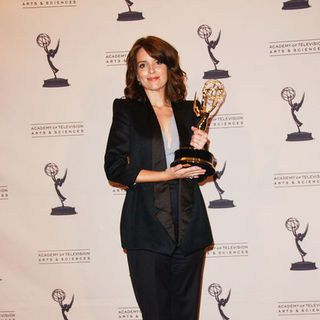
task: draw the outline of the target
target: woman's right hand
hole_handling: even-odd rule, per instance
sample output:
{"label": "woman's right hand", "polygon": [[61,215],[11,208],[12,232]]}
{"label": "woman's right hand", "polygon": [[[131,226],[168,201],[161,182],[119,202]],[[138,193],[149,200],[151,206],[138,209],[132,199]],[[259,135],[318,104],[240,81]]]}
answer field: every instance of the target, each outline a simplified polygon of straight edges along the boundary
{"label": "woman's right hand", "polygon": [[177,166],[167,168],[165,171],[166,177],[167,175],[167,180],[182,179],[188,178],[190,179],[197,178],[201,175],[205,174],[206,170],[200,167],[196,166],[185,167],[181,164],[175,165]]}

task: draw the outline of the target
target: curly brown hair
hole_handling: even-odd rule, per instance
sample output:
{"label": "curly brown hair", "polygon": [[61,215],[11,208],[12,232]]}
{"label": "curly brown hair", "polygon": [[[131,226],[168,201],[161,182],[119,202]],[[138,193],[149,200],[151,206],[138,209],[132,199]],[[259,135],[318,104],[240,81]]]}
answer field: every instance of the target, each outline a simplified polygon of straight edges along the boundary
{"label": "curly brown hair", "polygon": [[138,51],[142,48],[153,58],[161,63],[164,63],[167,67],[167,75],[168,79],[165,90],[166,98],[170,101],[177,102],[185,99],[186,95],[186,87],[185,83],[186,77],[186,73],[180,68],[179,61],[179,56],[177,50],[167,42],[155,36],[148,36],[137,40],[129,52],[126,60],[127,64],[126,79],[126,87],[124,91],[126,98],[132,99],[136,99],[140,101],[146,101],[146,94],[143,87],[139,83],[137,79],[137,59],[136,59]]}

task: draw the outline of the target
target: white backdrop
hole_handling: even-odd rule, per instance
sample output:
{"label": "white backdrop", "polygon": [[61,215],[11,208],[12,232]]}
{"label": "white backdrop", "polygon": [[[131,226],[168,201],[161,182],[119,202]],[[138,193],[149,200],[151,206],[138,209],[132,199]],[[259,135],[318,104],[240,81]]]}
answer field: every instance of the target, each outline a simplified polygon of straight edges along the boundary
{"label": "white backdrop", "polygon": [[[192,1],[170,0],[158,1],[136,0],[131,9],[142,13],[145,19],[136,21],[117,21],[118,14],[128,11],[125,1],[91,0],[40,1],[0,0],[1,115],[0,120],[0,319],[63,319],[57,297],[52,298],[52,291],[62,289],[67,296],[59,302],[70,306],[73,294],[75,300],[69,310],[64,312],[68,319],[141,319],[130,284],[125,255],[120,247],[119,222],[124,192],[108,184],[103,169],[103,159],[107,137],[112,117],[112,100],[123,95],[125,71],[124,58],[135,40],[146,35],[159,36],[174,45],[180,53],[182,68],[188,73],[188,98],[192,99],[195,91],[200,92],[204,83],[203,72],[215,69],[209,57],[206,42],[197,35],[198,26],[206,24],[213,30],[209,40],[216,40],[221,29],[221,38],[213,53],[220,62],[217,68],[228,70],[230,77],[222,80],[227,92],[226,102],[210,127],[210,149],[218,160],[217,169],[221,171],[226,161],[226,168],[218,183],[224,191],[222,198],[233,201],[234,207],[208,210],[216,244],[216,248],[208,253],[204,274],[200,320],[222,319],[216,299],[208,293],[210,284],[220,284],[222,291],[217,299],[226,299],[231,289],[230,298],[220,310],[231,319],[307,319],[320,317],[319,273],[317,269],[300,271],[290,270],[292,264],[301,261],[294,234],[286,228],[285,223],[291,216],[300,222],[298,243],[306,253],[305,260],[320,265],[319,233],[320,221],[319,215],[320,155],[319,143],[320,63],[320,4],[314,0],[309,0],[310,8],[282,11],[282,1],[224,1],[210,0]],[[52,62],[59,70],[57,77],[68,79],[69,87],[43,88],[43,81],[53,77],[44,49],[37,44],[36,39],[43,32],[52,38],[48,49],[55,49],[60,38],[60,45]],[[305,93],[303,105],[295,114],[303,124],[301,130],[312,134],[313,139],[308,141],[286,141],[287,135],[297,131],[288,102],[281,98],[281,90],[290,86],[297,94],[292,103],[299,103]],[[51,216],[51,209],[61,205],[52,180],[43,170],[48,163],[55,163],[59,169],[55,179],[62,179],[67,168],[66,180],[58,189],[66,197],[65,206],[75,207],[76,215]],[[219,193],[211,180],[201,186],[206,204],[219,199]]]}

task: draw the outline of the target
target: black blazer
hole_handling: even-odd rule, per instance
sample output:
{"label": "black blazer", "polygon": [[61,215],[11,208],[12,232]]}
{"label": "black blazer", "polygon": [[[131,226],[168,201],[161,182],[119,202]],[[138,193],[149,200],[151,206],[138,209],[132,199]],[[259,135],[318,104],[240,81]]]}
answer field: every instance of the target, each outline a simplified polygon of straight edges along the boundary
{"label": "black blazer", "polygon": [[[171,255],[177,244],[186,255],[198,249],[204,248],[212,244],[213,240],[205,206],[198,184],[197,179],[179,179],[179,238],[178,243],[174,239],[172,215],[170,211],[170,198],[168,198],[168,182],[144,183],[135,183],[136,177],[141,169],[152,170],[164,170],[166,166],[164,148],[160,126],[149,100],[144,103],[127,99],[115,99],[113,106],[113,120],[109,135],[105,157],[105,171],[108,179],[126,186],[127,190],[122,212],[120,229],[122,246],[126,249],[143,249]],[[188,147],[192,134],[191,127],[196,121],[191,101],[184,101],[177,103],[171,103],[177,125],[180,141],[180,147]]]}

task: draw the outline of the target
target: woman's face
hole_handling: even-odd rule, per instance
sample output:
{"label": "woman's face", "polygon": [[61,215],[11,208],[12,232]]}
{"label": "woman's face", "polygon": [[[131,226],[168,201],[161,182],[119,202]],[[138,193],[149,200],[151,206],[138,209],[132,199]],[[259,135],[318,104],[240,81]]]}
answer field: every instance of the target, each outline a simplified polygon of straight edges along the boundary
{"label": "woman's face", "polygon": [[168,79],[167,74],[167,66],[163,63],[159,62],[153,58],[146,52],[144,48],[141,48],[137,53],[137,78],[147,93],[155,92],[164,93],[166,84]]}

